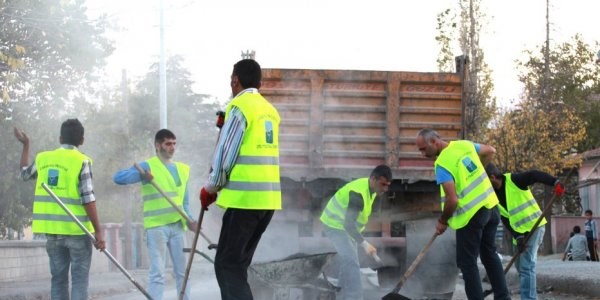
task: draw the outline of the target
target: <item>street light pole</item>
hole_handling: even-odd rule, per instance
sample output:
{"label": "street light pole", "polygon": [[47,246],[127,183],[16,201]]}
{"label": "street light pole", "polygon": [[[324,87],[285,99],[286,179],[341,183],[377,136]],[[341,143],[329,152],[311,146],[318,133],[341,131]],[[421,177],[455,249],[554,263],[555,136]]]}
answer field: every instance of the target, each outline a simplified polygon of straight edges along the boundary
{"label": "street light pole", "polygon": [[166,77],[165,47],[164,42],[165,37],[164,30],[164,0],[160,0],[160,53],[159,72],[160,82],[159,86],[160,92],[159,98],[160,96],[160,128],[167,128],[167,100]]}

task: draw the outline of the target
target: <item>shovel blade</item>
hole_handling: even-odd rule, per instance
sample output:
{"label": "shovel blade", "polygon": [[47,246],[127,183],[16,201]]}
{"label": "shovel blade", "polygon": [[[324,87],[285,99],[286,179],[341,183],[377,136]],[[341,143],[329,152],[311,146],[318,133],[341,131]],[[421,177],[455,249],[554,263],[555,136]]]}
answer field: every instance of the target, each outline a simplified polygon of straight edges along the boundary
{"label": "shovel blade", "polygon": [[400,294],[393,292],[391,292],[382,297],[382,300],[411,300],[411,299],[404,296]]}

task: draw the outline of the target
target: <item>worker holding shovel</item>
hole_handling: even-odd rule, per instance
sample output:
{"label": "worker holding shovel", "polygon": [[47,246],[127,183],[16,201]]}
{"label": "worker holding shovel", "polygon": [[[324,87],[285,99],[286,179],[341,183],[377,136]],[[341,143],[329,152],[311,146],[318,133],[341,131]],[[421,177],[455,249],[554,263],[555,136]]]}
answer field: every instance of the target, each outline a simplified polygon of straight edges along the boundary
{"label": "worker holding shovel", "polygon": [[484,298],[477,262],[479,256],[487,272],[494,294],[494,299],[510,299],[500,260],[496,253],[495,240],[497,227],[500,221],[497,205],[498,201],[490,181],[483,166],[490,162],[496,149],[488,145],[478,144],[467,140],[445,141],[433,129],[422,129],[417,135],[416,142],[417,148],[425,157],[436,158],[434,166],[436,180],[441,188],[442,214],[436,226],[437,235],[443,234],[449,226],[456,231],[456,253],[457,265],[462,272],[467,298],[480,300]]}
{"label": "worker holding shovel", "polygon": [[[564,187],[558,179],[544,172],[533,170],[521,173],[509,173],[503,174],[495,165],[490,163],[485,168],[499,200],[499,208],[504,226],[511,234],[520,256],[516,261],[516,266],[520,279],[520,295],[522,300],[532,300],[537,299],[536,280],[536,274],[535,270],[538,250],[542,242],[547,221],[542,217],[542,212],[529,187],[535,183],[542,183],[549,186],[553,186],[555,195],[559,198],[564,192]],[[542,218],[537,227],[533,228],[538,218]]]}
{"label": "worker holding shovel", "polygon": [[[96,201],[93,189],[91,165],[93,161],[77,149],[82,145],[84,140],[84,129],[81,123],[76,119],[68,119],[62,123],[60,131],[60,147],[54,150],[42,152],[36,155],[34,163],[29,164],[29,137],[19,129],[14,129],[15,136],[23,145],[20,165],[22,169],[21,174],[22,179],[27,180],[36,178],[35,193],[33,205],[33,215],[32,230],[34,234],[44,234],[46,239],[46,248],[49,259],[51,278],[50,299],[55,300],[69,299],[76,300],[88,300],[88,293],[89,273],[92,255],[92,240],[65,211],[62,207],[53,200],[42,186],[44,183],[58,195],[64,199],[68,207],[74,215],[90,233],[94,233],[95,241],[94,245],[97,249],[105,250],[105,243],[96,209]],[[72,277],[70,296],[69,293],[69,269]]]}
{"label": "worker holding shovel", "polygon": [[363,299],[360,267],[357,248],[358,244],[370,256],[378,260],[377,249],[363,238],[361,233],[365,228],[372,210],[372,206],[377,196],[386,192],[391,184],[392,176],[391,169],[385,165],[380,165],[373,169],[369,177],[361,178],[351,181],[338,190],[328,202],[320,218],[323,225],[323,232],[332,242],[337,252],[336,256],[340,266],[338,279],[340,290],[339,298],[356,300]]}
{"label": "worker holding shovel", "polygon": [[[176,136],[169,129],[161,129],[156,133],[154,143],[156,156],[129,168],[118,171],[113,178],[114,182],[121,185],[130,184],[141,182],[142,186],[143,209],[148,251],[150,260],[149,281],[149,293],[154,300],[162,300],[165,279],[166,253],[168,247],[172,261],[178,295],[179,295],[185,273],[184,236],[185,231],[188,227],[195,231],[197,225],[189,212],[188,190],[187,185],[189,177],[189,166],[172,160],[176,146]],[[179,211],[183,209],[189,218],[184,218]],[[188,299],[189,291],[189,285],[186,290],[184,299]],[[170,199],[166,199],[162,192],[166,193]],[[172,207],[171,201],[177,206]],[[140,167],[143,172],[138,171]]]}

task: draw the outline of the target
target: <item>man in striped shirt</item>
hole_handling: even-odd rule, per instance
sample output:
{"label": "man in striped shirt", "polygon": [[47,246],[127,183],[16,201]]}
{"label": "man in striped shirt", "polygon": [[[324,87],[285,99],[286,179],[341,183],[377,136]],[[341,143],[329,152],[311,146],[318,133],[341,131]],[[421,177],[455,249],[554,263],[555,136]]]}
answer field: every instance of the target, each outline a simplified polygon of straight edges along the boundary
{"label": "man in striped shirt", "polygon": [[281,209],[281,196],[279,172],[279,126],[280,118],[277,111],[258,91],[261,81],[261,69],[257,62],[251,59],[244,59],[234,65],[230,84],[234,97],[227,107],[224,123],[212,162],[212,168],[207,181],[200,193],[202,209],[207,210],[209,205],[216,200],[216,193],[219,191],[218,206],[225,209],[215,260],[215,271],[223,300],[252,300],[253,296],[247,281],[247,270],[252,260],[255,250],[275,211]]}

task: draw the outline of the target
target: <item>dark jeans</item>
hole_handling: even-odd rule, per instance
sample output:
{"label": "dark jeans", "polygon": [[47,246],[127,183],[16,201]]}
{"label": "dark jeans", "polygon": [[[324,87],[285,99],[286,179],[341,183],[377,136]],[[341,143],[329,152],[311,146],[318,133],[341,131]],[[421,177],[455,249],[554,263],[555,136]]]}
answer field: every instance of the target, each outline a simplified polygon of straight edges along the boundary
{"label": "dark jeans", "polygon": [[217,280],[220,288],[222,300],[252,300],[253,298],[247,279],[247,270],[252,260],[255,250],[262,235],[269,223],[274,213],[274,210],[254,210],[236,209],[228,208],[223,217],[223,222],[215,258],[215,271]]}
{"label": "dark jeans", "polygon": [[494,293],[494,299],[510,299],[509,293],[506,283],[501,262],[496,252],[495,241],[496,230],[500,220],[497,208],[489,209],[483,207],[474,215],[466,226],[456,231],[457,263],[462,272],[465,286],[466,295],[469,300],[484,300],[483,293],[479,271],[477,264],[477,259],[479,255],[485,268]]}
{"label": "dark jeans", "polygon": [[595,247],[593,238],[587,238],[588,250],[590,254],[590,257],[591,261],[598,261],[598,259]]}

